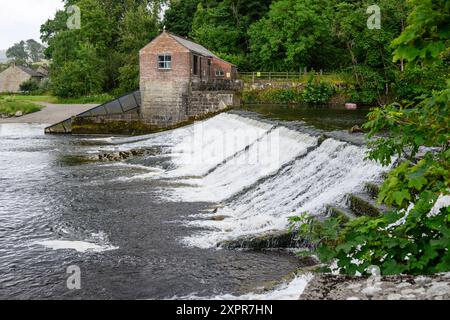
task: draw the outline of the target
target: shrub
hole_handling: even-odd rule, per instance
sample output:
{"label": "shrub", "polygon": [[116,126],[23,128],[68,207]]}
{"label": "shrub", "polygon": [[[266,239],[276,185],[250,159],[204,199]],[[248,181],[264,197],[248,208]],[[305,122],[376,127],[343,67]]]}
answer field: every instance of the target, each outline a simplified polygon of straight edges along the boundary
{"label": "shrub", "polygon": [[329,101],[331,97],[335,91],[335,87],[334,86],[321,81],[322,82],[315,82],[313,78],[310,78],[303,92],[303,96],[302,97],[304,102],[312,104],[324,104]]}
{"label": "shrub", "polygon": [[245,90],[243,94],[243,99],[245,103],[253,104],[258,103],[281,104],[298,103],[302,102],[302,93],[300,89],[296,88],[266,88],[268,89],[256,90]]}
{"label": "shrub", "polygon": [[434,90],[443,90],[445,87],[445,79],[449,76],[448,72],[448,68],[445,68],[444,63],[445,62],[439,61],[427,67],[422,67],[418,65],[407,66],[406,71],[398,73],[394,88],[396,96],[400,101],[413,101],[417,96],[427,95]]}
{"label": "shrub", "polygon": [[20,84],[20,90],[26,93],[29,93],[35,91],[39,89],[39,84],[36,80],[32,79],[30,79]]}

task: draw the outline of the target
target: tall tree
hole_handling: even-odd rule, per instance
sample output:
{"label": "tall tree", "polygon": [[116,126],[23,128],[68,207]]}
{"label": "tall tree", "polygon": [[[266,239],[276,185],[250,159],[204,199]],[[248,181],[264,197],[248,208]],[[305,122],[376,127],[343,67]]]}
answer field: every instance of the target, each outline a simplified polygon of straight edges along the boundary
{"label": "tall tree", "polygon": [[38,62],[44,58],[44,51],[45,47],[41,44],[33,39],[30,39],[26,41],[26,50],[28,54],[28,58],[33,62]]}
{"label": "tall tree", "polygon": [[[65,10],[57,12],[53,19],[48,20],[41,28],[41,39],[49,45],[45,55],[52,59],[51,74],[53,89],[57,95],[66,96],[76,96],[99,93],[104,91],[109,92],[120,93],[124,90],[136,89],[138,66],[138,50],[151,40],[158,28],[158,22],[152,16],[150,0],[126,0],[122,1],[108,0],[85,0],[73,1],[65,0],[66,9],[71,4],[77,4],[81,10],[81,29],[68,29],[66,25],[68,16]],[[90,82],[83,86],[81,81]]]}
{"label": "tall tree", "polygon": [[25,41],[19,41],[21,42],[15,44],[10,48],[6,51],[6,57],[10,59],[12,59],[18,64],[28,64],[28,60],[29,58],[28,54],[26,50],[26,45]]}
{"label": "tall tree", "polygon": [[[249,31],[251,50],[257,63],[257,67],[268,70],[299,70],[302,66],[315,67],[314,62],[319,54],[327,48],[324,45],[331,42],[331,31],[329,27],[331,21],[330,14],[331,8],[328,0],[318,2],[313,0],[281,0],[273,3],[267,16],[252,25]],[[320,63],[316,65],[319,67]]]}
{"label": "tall tree", "polygon": [[188,36],[192,31],[192,25],[195,14],[197,10],[198,3],[200,3],[200,0],[171,0],[168,9],[165,11],[163,23],[167,29],[169,31],[181,36]]}
{"label": "tall tree", "polygon": [[149,43],[152,39],[156,37],[158,33],[158,21],[154,19],[154,16],[149,13],[147,8],[145,5],[141,5],[135,10],[130,10],[126,12],[120,30],[120,39],[119,48],[121,55],[122,65],[119,69],[119,87],[120,93],[124,93],[135,90],[139,87],[139,50]]}

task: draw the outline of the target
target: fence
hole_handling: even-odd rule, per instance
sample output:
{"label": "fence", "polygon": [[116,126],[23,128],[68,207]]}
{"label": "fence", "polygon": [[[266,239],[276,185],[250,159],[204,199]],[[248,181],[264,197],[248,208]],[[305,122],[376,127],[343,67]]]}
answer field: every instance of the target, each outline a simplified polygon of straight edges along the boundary
{"label": "fence", "polygon": [[319,76],[323,76],[325,77],[331,75],[331,73],[326,73],[321,70],[319,71],[314,71],[306,72],[308,71],[301,72],[303,71],[297,72],[239,72],[238,77],[246,82],[250,82],[254,83],[257,81],[307,81],[311,75]]}

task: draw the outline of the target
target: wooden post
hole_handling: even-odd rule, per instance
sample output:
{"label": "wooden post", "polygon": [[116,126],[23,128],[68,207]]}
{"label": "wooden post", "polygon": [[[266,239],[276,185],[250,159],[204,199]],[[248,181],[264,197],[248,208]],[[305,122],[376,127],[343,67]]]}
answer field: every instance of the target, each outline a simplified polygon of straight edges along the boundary
{"label": "wooden post", "polygon": [[271,72],[269,72],[269,81],[271,81]]}
{"label": "wooden post", "polygon": [[255,82],[255,72],[252,72],[252,84],[256,83]]}

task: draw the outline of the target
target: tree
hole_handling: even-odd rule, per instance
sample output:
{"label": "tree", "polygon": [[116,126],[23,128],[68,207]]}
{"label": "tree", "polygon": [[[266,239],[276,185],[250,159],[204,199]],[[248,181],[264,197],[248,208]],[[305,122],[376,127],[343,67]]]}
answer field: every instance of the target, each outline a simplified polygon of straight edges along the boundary
{"label": "tree", "polygon": [[330,14],[331,8],[328,1],[298,0],[281,0],[273,3],[267,16],[252,25],[248,31],[250,38],[250,44],[251,50],[258,67],[262,69],[282,71],[298,70],[302,67],[306,66],[313,67],[321,67],[320,58],[324,44],[331,42],[331,31],[329,27],[331,23]]}
{"label": "tree", "polygon": [[[333,218],[323,222],[312,218],[296,217],[290,220],[296,225],[300,223],[299,231],[305,236],[310,237],[317,246],[316,252],[324,264],[336,261],[341,273],[353,274],[357,272],[366,274],[368,266],[375,265],[380,267],[382,274],[398,274],[402,273],[425,274],[450,271],[450,206],[443,201],[443,205],[435,209],[438,199],[450,195],[450,82],[447,78],[446,89],[431,92],[427,96],[417,97],[417,102],[403,105],[396,103],[380,108],[375,108],[369,115],[369,121],[363,126],[370,131],[368,137],[372,139],[369,144],[368,158],[379,162],[384,165],[390,165],[395,157],[400,161],[399,165],[389,173],[386,180],[380,189],[378,200],[390,205],[395,204],[398,208],[380,217],[362,217],[344,224],[340,218]],[[395,49],[394,62],[402,58],[407,60],[409,65],[433,63],[442,59],[448,48],[448,33],[446,40],[442,35],[449,27],[441,23],[442,16],[448,15],[448,1],[425,2],[431,7],[422,7],[422,1],[411,0],[412,10],[408,18],[408,26],[392,44]],[[424,154],[417,158],[419,150],[424,145]],[[422,15],[431,8],[435,15]]]}
{"label": "tree", "polygon": [[[151,9],[156,10],[154,6],[149,6],[150,0],[127,0],[123,1],[105,0],[91,0],[69,1],[65,0],[65,7],[75,3],[81,8],[81,29],[69,30],[66,25],[67,15],[65,11],[58,11],[54,17],[41,26],[41,39],[48,44],[46,56],[52,59],[51,70],[51,79],[56,95],[72,96],[92,94],[102,92],[113,92],[121,93],[125,90],[135,90],[137,82],[138,62],[138,51],[154,37],[158,29],[158,20],[153,19]],[[154,3],[164,3],[164,1],[150,1]]]}
{"label": "tree", "polygon": [[25,41],[19,41],[21,42],[15,44],[10,48],[6,51],[6,54],[7,58],[14,59],[14,61],[18,64],[28,65],[28,54],[26,50],[26,45]]}
{"label": "tree", "polygon": [[32,39],[30,39],[26,41],[26,50],[28,54],[28,58],[33,62],[37,62],[41,61],[44,57],[44,51],[45,47],[43,45]]}
{"label": "tree", "polygon": [[250,25],[265,15],[269,9],[270,0],[249,0],[245,1],[239,0],[224,0],[220,1],[210,0],[203,0],[198,6],[192,25],[191,37],[201,44],[210,49],[225,59],[227,59],[236,64],[240,70],[252,69],[252,65],[249,61],[247,55],[250,51],[248,29]]}
{"label": "tree", "polygon": [[131,10],[127,11],[120,29],[120,40],[119,47],[121,54],[122,65],[119,69],[119,89],[120,93],[130,92],[139,88],[139,50],[149,43],[152,39],[156,37],[158,33],[158,23],[153,16],[149,14],[145,5],[141,5],[135,10]]}
{"label": "tree", "polygon": [[369,29],[366,24],[368,16],[365,10],[373,3],[370,1],[340,2],[334,6],[335,18],[331,20],[334,38],[338,41],[337,45],[345,49],[342,61],[342,67],[350,66],[350,70],[355,82],[355,90],[352,99],[366,103],[372,103],[376,98],[380,104],[390,92],[390,84],[394,81],[397,70],[396,66],[392,61],[392,50],[389,45],[401,32],[407,14],[407,10],[404,1],[382,0],[376,2],[381,11],[381,29]]}
{"label": "tree", "polygon": [[407,20],[408,24],[406,28],[398,38],[394,40],[392,44],[395,48],[393,59],[395,61],[402,59],[412,62],[417,61],[428,63],[435,61],[445,51],[448,55],[450,32],[449,24],[450,18],[450,2],[446,0],[409,0],[409,4],[414,7]]}
{"label": "tree", "polygon": [[180,36],[188,36],[192,31],[192,25],[195,14],[196,13],[198,4],[201,0],[171,0],[169,6],[169,8],[165,11],[163,23],[167,30],[176,34]]}

